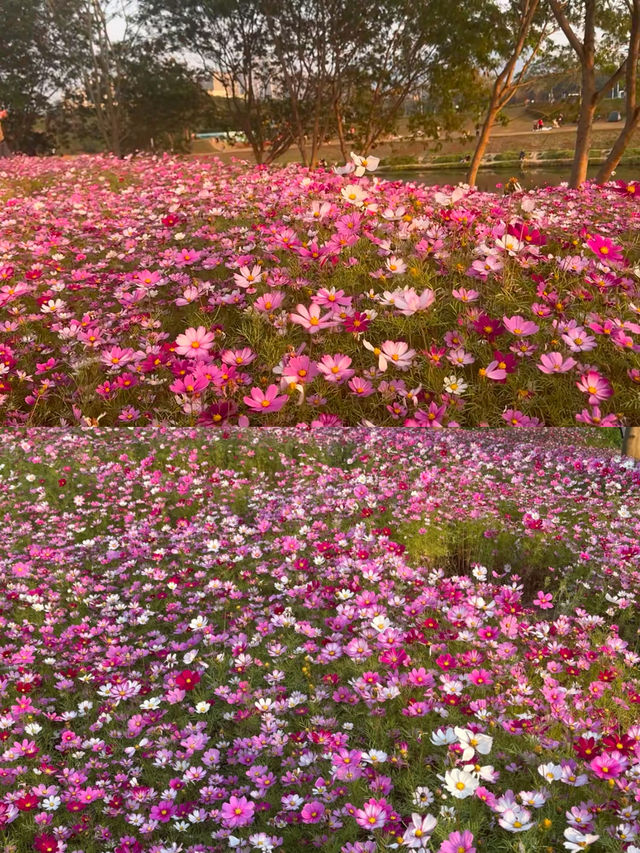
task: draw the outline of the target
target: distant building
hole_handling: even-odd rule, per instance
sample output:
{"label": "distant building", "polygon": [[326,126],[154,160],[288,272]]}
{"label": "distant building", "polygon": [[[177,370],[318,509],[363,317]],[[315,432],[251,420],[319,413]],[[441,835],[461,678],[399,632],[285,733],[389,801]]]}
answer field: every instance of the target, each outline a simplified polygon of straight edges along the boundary
{"label": "distant building", "polygon": [[[214,72],[214,74],[204,77],[200,80],[200,84],[205,91],[212,97],[227,99],[233,97],[242,98],[246,97],[241,82],[233,79],[231,74],[224,72]],[[275,97],[275,90],[270,81],[260,81],[260,87],[257,93],[258,97],[265,98]]]}

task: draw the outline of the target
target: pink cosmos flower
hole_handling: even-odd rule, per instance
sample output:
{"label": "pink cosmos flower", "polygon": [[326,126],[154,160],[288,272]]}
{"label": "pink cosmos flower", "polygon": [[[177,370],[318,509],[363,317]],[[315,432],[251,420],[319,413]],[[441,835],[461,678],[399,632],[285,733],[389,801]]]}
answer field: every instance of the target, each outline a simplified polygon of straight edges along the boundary
{"label": "pink cosmos flower", "polygon": [[478,291],[472,289],[458,288],[452,290],[452,296],[460,301],[467,303],[474,302],[479,298],[480,294]]}
{"label": "pink cosmos flower", "polygon": [[101,361],[106,365],[115,367],[122,366],[133,360],[134,356],[134,350],[130,348],[122,348],[117,346],[113,346],[108,350],[103,351],[101,355]]}
{"label": "pink cosmos flower", "polygon": [[535,334],[539,329],[539,327],[535,322],[526,320],[518,314],[512,317],[503,316],[503,324],[508,331],[515,335],[524,337]]}
{"label": "pink cosmos flower", "polygon": [[150,817],[152,820],[156,820],[162,823],[166,823],[169,822],[176,811],[176,809],[172,801],[168,800],[163,800],[159,804],[152,806],[150,813]]}
{"label": "pink cosmos flower", "polygon": [[413,850],[424,850],[429,843],[430,837],[437,824],[437,820],[433,816],[428,814],[424,816],[415,813],[411,815],[411,823],[404,832],[402,841],[404,845]]}
{"label": "pink cosmos flower", "polygon": [[466,275],[484,281],[493,273],[499,272],[503,267],[503,262],[499,257],[492,255],[488,255],[484,260],[480,259],[473,262],[470,268],[466,271]]}
{"label": "pink cosmos flower", "polygon": [[385,824],[387,820],[388,810],[388,805],[384,799],[379,801],[372,798],[363,805],[362,809],[357,809],[354,816],[358,825],[370,831],[382,828]]}
{"label": "pink cosmos flower", "polygon": [[118,416],[119,420],[127,422],[132,422],[136,420],[140,417],[140,411],[131,406],[128,406],[123,409]]}
{"label": "pink cosmos flower", "polygon": [[545,593],[542,591],[538,591],[537,595],[533,602],[534,605],[544,610],[553,608],[552,597],[552,593]]}
{"label": "pink cosmos flower", "polygon": [[604,752],[600,755],[594,758],[589,764],[590,768],[598,778],[605,779],[612,779],[618,777],[624,772],[628,765],[628,760],[621,752],[615,750],[608,752]]}
{"label": "pink cosmos flower", "polygon": [[352,362],[351,358],[340,353],[332,355],[324,355],[321,360],[317,364],[318,371],[322,374],[327,382],[340,384],[353,376],[355,372],[350,366]]}
{"label": "pink cosmos flower", "polygon": [[248,266],[241,266],[239,273],[234,273],[234,282],[236,286],[243,288],[247,288],[251,287],[262,280],[262,268],[258,265],[254,265],[250,270]]}
{"label": "pink cosmos flower", "polygon": [[227,828],[234,828],[244,826],[252,822],[255,809],[255,805],[245,797],[238,797],[231,795],[228,802],[223,803],[221,809],[221,816]]}
{"label": "pink cosmos flower", "polygon": [[289,399],[287,395],[278,395],[279,388],[276,384],[271,384],[264,393],[259,387],[252,387],[249,396],[244,396],[243,399],[246,405],[256,411],[263,412],[277,412],[286,404]]}
{"label": "pink cosmos flower", "polygon": [[196,377],[192,374],[188,374],[180,379],[175,380],[169,387],[171,391],[177,394],[193,394],[205,389],[209,383],[209,380],[203,376]]}
{"label": "pink cosmos flower", "polygon": [[324,805],[318,801],[315,801],[305,804],[301,811],[301,816],[303,823],[310,824],[319,823],[322,819],[326,810]]}
{"label": "pink cosmos flower", "polygon": [[589,394],[588,403],[593,406],[603,400],[610,398],[613,394],[613,390],[611,385],[607,379],[595,371],[591,370],[584,374],[576,385],[581,392]]}
{"label": "pink cosmos flower", "polygon": [[386,259],[385,264],[388,271],[395,275],[399,275],[405,273],[407,268],[406,264],[403,260],[398,258],[394,255],[392,255]]}
{"label": "pink cosmos flower", "polygon": [[480,686],[493,684],[493,678],[490,672],[484,669],[474,669],[469,673],[468,678],[470,683]]}
{"label": "pink cosmos flower", "polygon": [[451,364],[458,366],[462,366],[474,363],[475,359],[473,355],[465,351],[463,347],[457,347],[450,350],[446,357]]}
{"label": "pink cosmos flower", "polygon": [[562,338],[573,352],[588,351],[595,349],[597,345],[594,336],[589,335],[580,327],[576,327],[568,330],[566,333],[562,334]]}
{"label": "pink cosmos flower", "polygon": [[212,348],[215,335],[213,332],[208,332],[202,325],[196,329],[192,327],[188,329],[182,334],[177,336],[176,341],[176,353],[191,358],[206,358],[209,350]]}
{"label": "pink cosmos flower", "polygon": [[506,381],[507,371],[505,368],[500,367],[500,362],[497,360],[492,360],[486,368],[480,370],[479,374],[495,381],[502,382]]}
{"label": "pink cosmos flower", "polygon": [[476,849],[473,845],[474,838],[472,832],[468,830],[461,831],[455,831],[450,834],[447,839],[442,842],[437,853],[476,853]]}
{"label": "pink cosmos flower", "polygon": [[318,290],[316,294],[312,297],[312,302],[322,306],[327,306],[335,308],[342,306],[349,306],[352,301],[352,297],[345,295],[344,290],[338,290],[334,287],[328,288],[323,287]]}
{"label": "pink cosmos flower", "polygon": [[276,311],[282,304],[284,300],[284,295],[281,291],[274,290],[257,298],[254,304],[255,309],[264,313],[270,313]]}
{"label": "pink cosmos flower", "polygon": [[319,371],[314,362],[307,356],[292,356],[282,371],[282,380],[288,384],[305,384],[312,381]]}
{"label": "pink cosmos flower", "polygon": [[410,367],[413,359],[416,354],[415,350],[409,348],[409,345],[403,341],[398,342],[387,340],[381,346],[381,352],[385,360],[401,370],[405,370]]}
{"label": "pink cosmos flower", "polygon": [[427,310],[435,301],[435,294],[433,290],[429,289],[425,289],[419,294],[412,288],[401,292],[394,300],[394,308],[401,314],[405,316],[411,316],[418,312]]}
{"label": "pink cosmos flower", "polygon": [[372,383],[359,377],[355,376],[348,382],[348,386],[355,396],[366,397],[374,393],[374,389]]}
{"label": "pink cosmos flower", "polygon": [[337,325],[338,321],[334,319],[332,312],[328,313],[323,316],[321,314],[321,308],[317,303],[313,303],[308,309],[303,304],[298,304],[296,308],[297,313],[291,313],[289,316],[291,321],[301,326],[311,334]]}
{"label": "pink cosmos flower", "polygon": [[248,347],[244,348],[235,350],[226,350],[222,352],[221,357],[222,362],[226,364],[238,367],[247,365],[254,361],[257,355]]}
{"label": "pink cosmos flower", "polygon": [[540,355],[541,364],[536,365],[539,370],[547,374],[562,373],[566,373],[578,364],[572,357],[565,358],[560,352],[554,351]]}
{"label": "pink cosmos flower", "polygon": [[623,260],[623,256],[621,248],[613,243],[609,238],[599,236],[595,236],[587,240],[586,245],[601,259],[608,262],[618,262]]}
{"label": "pink cosmos flower", "polygon": [[575,415],[575,419],[582,423],[600,427],[612,427],[620,425],[620,421],[616,414],[611,413],[603,417],[600,407],[594,406],[591,411],[585,409]]}

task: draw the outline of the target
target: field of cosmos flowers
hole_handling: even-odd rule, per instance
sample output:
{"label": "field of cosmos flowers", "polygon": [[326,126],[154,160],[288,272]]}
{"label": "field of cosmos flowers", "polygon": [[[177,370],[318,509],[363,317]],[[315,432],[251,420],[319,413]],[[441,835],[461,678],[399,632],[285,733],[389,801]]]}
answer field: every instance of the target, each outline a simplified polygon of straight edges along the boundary
{"label": "field of cosmos flowers", "polygon": [[318,849],[334,853],[423,850],[440,853],[578,851],[585,849],[637,853],[640,848],[640,687],[637,608],[640,583],[640,469],[604,445],[603,430],[206,430],[184,429],[4,429],[0,468],[0,849],[17,853],[156,853]]}
{"label": "field of cosmos flowers", "polygon": [[14,158],[0,177],[0,419],[7,425],[54,426],[98,421],[101,425],[243,425],[510,426],[633,425],[640,422],[640,184],[619,182],[572,191],[562,186],[503,196],[462,187],[430,187],[378,179],[356,155],[339,173],[292,166],[282,169],[165,157],[48,159]]}

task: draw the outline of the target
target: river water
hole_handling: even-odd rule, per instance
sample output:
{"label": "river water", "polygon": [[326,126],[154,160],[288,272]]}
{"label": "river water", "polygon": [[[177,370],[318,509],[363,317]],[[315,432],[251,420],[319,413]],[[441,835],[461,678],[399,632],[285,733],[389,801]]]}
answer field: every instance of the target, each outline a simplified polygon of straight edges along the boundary
{"label": "river water", "polygon": [[[557,185],[569,179],[570,166],[550,166],[541,168],[526,168],[522,170],[517,167],[499,170],[479,170],[476,185],[482,191],[501,191],[501,187],[497,187],[498,183],[504,185],[512,176],[517,178],[524,190],[542,186]],[[379,176],[388,180],[400,180],[428,185],[455,185],[465,181],[465,170],[450,169],[421,171],[417,170],[380,171]],[[629,181],[640,180],[640,166],[621,166],[616,171],[614,180],[621,179]],[[595,177],[598,167],[594,166],[589,168],[589,177]]]}

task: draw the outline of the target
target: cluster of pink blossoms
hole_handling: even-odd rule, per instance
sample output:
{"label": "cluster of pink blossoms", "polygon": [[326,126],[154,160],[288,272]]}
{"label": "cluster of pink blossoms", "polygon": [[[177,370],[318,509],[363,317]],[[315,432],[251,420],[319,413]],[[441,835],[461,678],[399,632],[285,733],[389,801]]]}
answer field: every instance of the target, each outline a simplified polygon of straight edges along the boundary
{"label": "cluster of pink blossoms", "polygon": [[590,447],[594,431],[488,431],[344,430],[207,431],[199,430],[15,430],[5,431],[2,457],[0,599],[0,835],[11,848],[53,853],[98,849],[107,853],[215,853],[313,848],[335,853],[373,853],[381,848],[466,853],[516,844],[576,851],[599,845],[635,853],[640,833],[640,683],[636,645],[640,545],[640,470],[610,451]]}
{"label": "cluster of pink blossoms", "polygon": [[640,415],[640,319],[638,250],[633,236],[640,214],[636,184],[588,185],[578,192],[559,187],[501,197],[466,187],[442,188],[380,180],[366,173],[337,174],[294,167],[275,169],[209,161],[143,157],[124,161],[88,157],[71,160],[14,159],[11,174],[1,179],[4,201],[0,209],[0,417],[5,424],[194,425],[383,425],[420,427],[616,425],[635,423]]}

